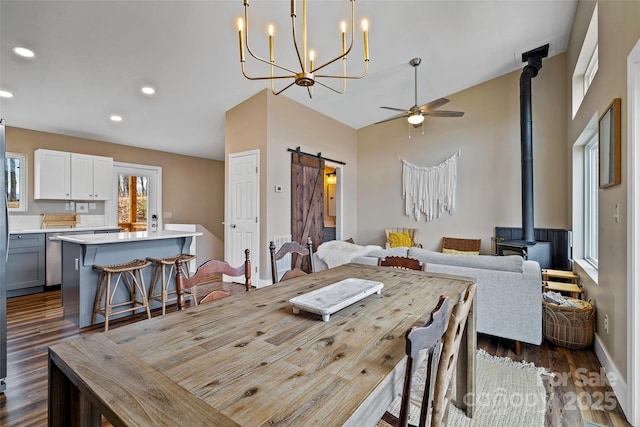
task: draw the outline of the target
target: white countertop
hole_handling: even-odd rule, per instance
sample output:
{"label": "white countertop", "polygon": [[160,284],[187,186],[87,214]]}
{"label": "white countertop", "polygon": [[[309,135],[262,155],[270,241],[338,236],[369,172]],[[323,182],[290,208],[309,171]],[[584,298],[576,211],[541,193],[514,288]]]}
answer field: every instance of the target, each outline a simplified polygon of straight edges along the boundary
{"label": "white countertop", "polygon": [[58,240],[87,245],[94,245],[118,243],[139,241],[169,239],[173,238],[202,236],[202,232],[194,232],[174,231],[163,230],[154,232],[145,231],[141,232],[132,232],[110,233],[95,234],[58,236]]}
{"label": "white countertop", "polygon": [[53,233],[66,232],[73,233],[87,231],[97,231],[118,229],[118,226],[89,226],[85,227],[75,227],[41,228],[19,229],[12,229],[8,232],[11,234],[23,234],[46,233]]}

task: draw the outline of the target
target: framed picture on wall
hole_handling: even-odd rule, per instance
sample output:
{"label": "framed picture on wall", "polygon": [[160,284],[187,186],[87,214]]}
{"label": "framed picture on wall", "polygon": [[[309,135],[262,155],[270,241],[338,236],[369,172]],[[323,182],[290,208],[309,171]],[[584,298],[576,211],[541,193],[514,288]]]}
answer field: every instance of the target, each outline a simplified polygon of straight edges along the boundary
{"label": "framed picture on wall", "polygon": [[621,98],[615,98],[599,119],[598,130],[599,170],[599,188],[607,188],[621,183]]}

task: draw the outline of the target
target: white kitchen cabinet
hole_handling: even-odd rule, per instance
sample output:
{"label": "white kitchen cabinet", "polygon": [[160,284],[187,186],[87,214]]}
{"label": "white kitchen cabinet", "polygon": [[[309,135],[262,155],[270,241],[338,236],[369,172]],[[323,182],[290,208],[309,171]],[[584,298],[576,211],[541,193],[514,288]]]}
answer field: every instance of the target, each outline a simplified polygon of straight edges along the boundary
{"label": "white kitchen cabinet", "polygon": [[109,200],[112,192],[113,162],[113,158],[73,153],[71,153],[71,199],[76,200]]}
{"label": "white kitchen cabinet", "polygon": [[34,151],[34,199],[72,200],[107,200],[111,199],[113,180],[113,158],[106,157],[39,149]]}
{"label": "white kitchen cabinet", "polygon": [[71,199],[71,157],[70,153],[43,149],[39,149],[34,151],[34,199]]}

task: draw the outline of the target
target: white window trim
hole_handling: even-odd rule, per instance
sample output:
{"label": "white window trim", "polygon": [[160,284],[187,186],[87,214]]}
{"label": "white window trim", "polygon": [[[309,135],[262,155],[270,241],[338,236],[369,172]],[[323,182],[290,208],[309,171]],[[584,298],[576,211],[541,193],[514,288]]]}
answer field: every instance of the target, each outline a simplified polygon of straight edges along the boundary
{"label": "white window trim", "polygon": [[572,225],[573,232],[572,237],[573,260],[589,277],[593,283],[598,284],[598,270],[593,267],[585,258],[584,247],[585,249],[585,215],[584,211],[585,199],[585,169],[586,145],[595,138],[597,138],[598,128],[598,113],[595,112],[580,135],[576,140],[573,146],[572,155]]}
{"label": "white window trim", "polygon": [[584,258],[594,269],[598,270],[598,167],[598,142],[597,135],[594,135],[584,147],[584,228]]}
{"label": "white window trim", "polygon": [[584,76],[584,94],[585,96],[590,86],[593,81],[598,70],[599,65],[598,50],[598,45],[596,44],[595,48],[588,63]]}

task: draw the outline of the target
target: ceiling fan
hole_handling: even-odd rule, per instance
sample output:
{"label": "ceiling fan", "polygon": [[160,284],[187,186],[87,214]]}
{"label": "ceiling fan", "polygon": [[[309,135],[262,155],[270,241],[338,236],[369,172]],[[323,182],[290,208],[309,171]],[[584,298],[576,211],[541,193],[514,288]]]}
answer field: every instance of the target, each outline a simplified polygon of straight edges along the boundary
{"label": "ceiling fan", "polygon": [[414,58],[408,63],[415,68],[414,69],[415,86],[414,93],[414,105],[409,110],[404,109],[384,106],[380,107],[386,109],[396,111],[402,111],[403,113],[395,116],[375,123],[376,124],[382,123],[397,119],[406,117],[409,123],[413,125],[416,128],[421,127],[424,120],[424,116],[443,117],[460,117],[464,115],[464,112],[455,111],[435,110],[449,102],[449,100],[445,98],[441,98],[420,106],[417,103],[417,68],[421,62],[421,58]]}

